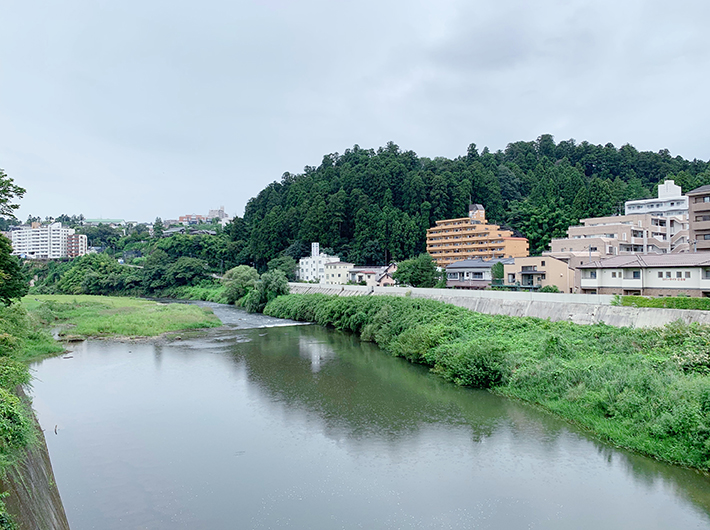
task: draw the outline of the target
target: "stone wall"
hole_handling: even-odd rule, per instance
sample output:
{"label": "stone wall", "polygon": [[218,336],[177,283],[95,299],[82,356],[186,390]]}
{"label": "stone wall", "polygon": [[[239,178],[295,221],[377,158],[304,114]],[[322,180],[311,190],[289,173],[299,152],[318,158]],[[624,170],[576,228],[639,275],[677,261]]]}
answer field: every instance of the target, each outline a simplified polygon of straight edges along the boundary
{"label": "stone wall", "polygon": [[[6,476],[0,480],[0,489],[9,494],[4,500],[9,512],[18,524],[20,530],[70,530],[58,489],[55,480],[44,436],[39,424],[35,421],[38,441],[34,446],[26,450],[24,457],[18,466],[8,472]],[[21,390],[17,393],[22,399],[27,399]]]}
{"label": "stone wall", "polygon": [[291,283],[291,292],[300,294],[319,293],[343,296],[364,296],[373,294],[396,296],[408,296],[435,300],[466,308],[476,312],[514,316],[528,316],[559,321],[568,321],[579,324],[589,324],[602,323],[618,327],[638,327],[642,328],[659,327],[678,320],[688,323],[696,322],[710,325],[710,311],[627,307],[610,305],[614,296],[500,291],[485,291],[389,287],[389,288]]}

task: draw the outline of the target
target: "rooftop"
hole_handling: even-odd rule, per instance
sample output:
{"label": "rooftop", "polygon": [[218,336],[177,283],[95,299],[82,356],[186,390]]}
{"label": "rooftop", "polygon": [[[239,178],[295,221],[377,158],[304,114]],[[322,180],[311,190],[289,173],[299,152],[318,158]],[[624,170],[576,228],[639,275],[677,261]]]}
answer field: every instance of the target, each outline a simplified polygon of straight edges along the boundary
{"label": "rooftop", "polygon": [[640,254],[624,256],[617,256],[602,260],[598,260],[585,264],[579,266],[579,268],[648,268],[671,267],[687,267],[710,266],[710,253],[681,253],[677,254],[648,254],[644,255]]}

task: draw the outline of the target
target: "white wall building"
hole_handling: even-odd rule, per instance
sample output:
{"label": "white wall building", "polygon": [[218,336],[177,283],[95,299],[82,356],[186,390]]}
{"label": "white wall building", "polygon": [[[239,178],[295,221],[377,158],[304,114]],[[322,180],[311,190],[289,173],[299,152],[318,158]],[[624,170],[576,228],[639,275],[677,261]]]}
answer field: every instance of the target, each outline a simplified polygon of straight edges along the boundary
{"label": "white wall building", "polygon": [[654,199],[647,199],[628,201],[625,202],[625,215],[640,214],[651,214],[666,217],[680,217],[687,216],[689,207],[688,196],[682,196],[681,187],[675,184],[673,180],[667,180],[658,186],[658,198]]}
{"label": "white wall building", "polygon": [[75,230],[70,228],[63,228],[60,222],[42,226],[34,222],[32,226],[21,227],[11,232],[13,250],[12,254],[25,258],[34,259],[55,259],[68,257],[68,239],[70,235],[74,235]]}
{"label": "white wall building", "polygon": [[315,242],[312,245],[311,256],[299,259],[298,280],[308,282],[321,282],[325,277],[325,264],[341,261],[338,257],[320,253],[319,243]]}

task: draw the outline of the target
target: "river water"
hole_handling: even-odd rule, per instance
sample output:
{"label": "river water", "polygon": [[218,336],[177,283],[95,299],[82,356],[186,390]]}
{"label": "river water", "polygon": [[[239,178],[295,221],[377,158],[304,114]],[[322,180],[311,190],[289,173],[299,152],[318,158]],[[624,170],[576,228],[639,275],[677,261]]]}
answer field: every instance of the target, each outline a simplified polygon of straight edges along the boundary
{"label": "river water", "polygon": [[250,327],[285,323],[271,318],[249,316],[234,307],[216,307],[216,313],[228,325],[200,336],[167,342],[88,341],[77,345],[71,356],[48,359],[35,366],[34,405],[46,436],[57,481],[72,530],[181,529],[585,529],[677,529],[710,528],[710,478],[703,474],[662,464],[603,444],[550,415],[514,401],[444,383],[423,368],[389,356],[352,336],[315,326]]}

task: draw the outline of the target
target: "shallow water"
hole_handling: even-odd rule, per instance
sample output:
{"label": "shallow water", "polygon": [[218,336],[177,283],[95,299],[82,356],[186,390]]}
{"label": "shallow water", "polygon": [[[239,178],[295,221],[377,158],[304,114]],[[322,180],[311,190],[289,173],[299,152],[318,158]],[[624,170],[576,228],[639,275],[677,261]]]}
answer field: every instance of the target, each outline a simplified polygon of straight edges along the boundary
{"label": "shallow water", "polygon": [[425,369],[391,357],[352,336],[313,326],[243,328],[276,323],[259,317],[246,323],[244,313],[234,308],[216,307],[217,315],[230,325],[201,337],[167,344],[89,341],[76,346],[72,359],[50,358],[35,366],[34,405],[45,432],[56,476],[72,529],[232,529],[236,528],[365,529],[669,528],[710,528],[710,480],[707,476],[613,449],[553,417],[522,404],[480,391],[456,388],[429,374]]}

